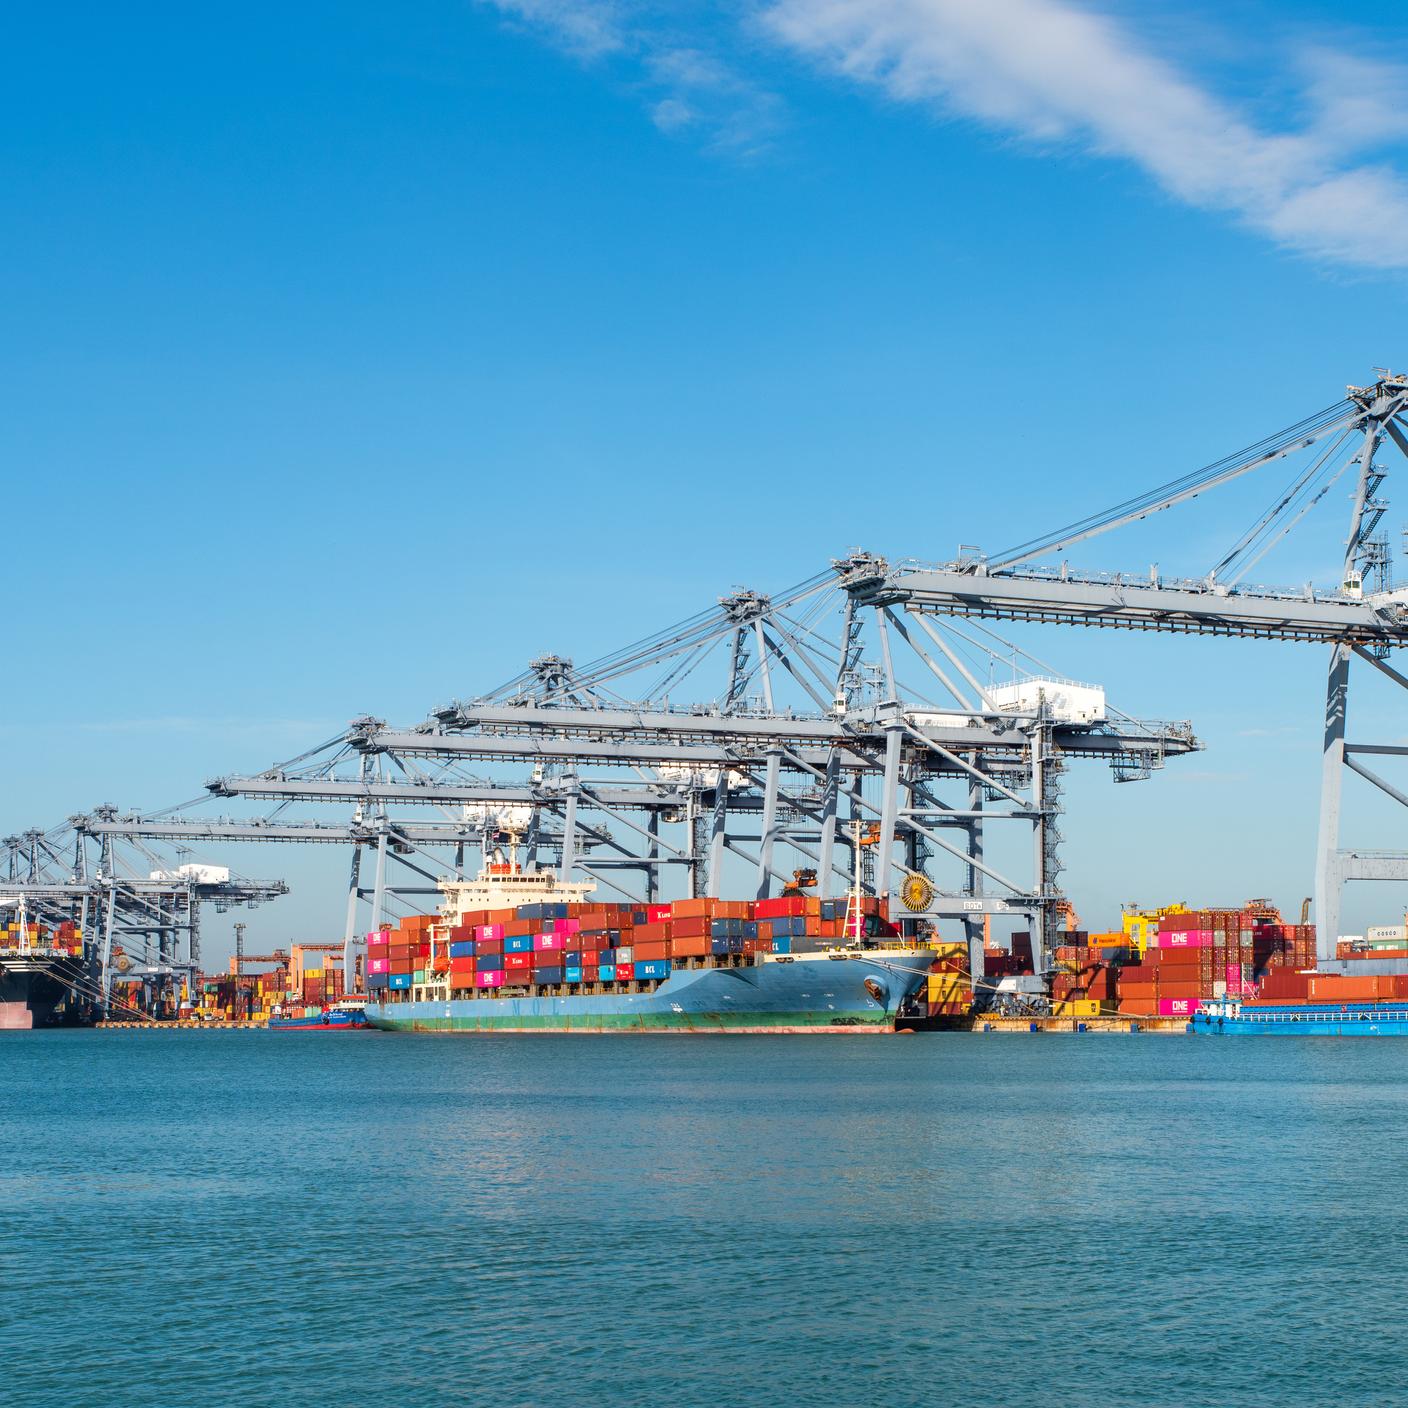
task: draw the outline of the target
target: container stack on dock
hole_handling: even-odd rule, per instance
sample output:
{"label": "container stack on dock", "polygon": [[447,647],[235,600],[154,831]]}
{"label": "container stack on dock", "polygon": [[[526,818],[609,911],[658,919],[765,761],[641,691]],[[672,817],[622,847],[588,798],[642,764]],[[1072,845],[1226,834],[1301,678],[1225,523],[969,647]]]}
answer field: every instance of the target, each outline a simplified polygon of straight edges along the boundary
{"label": "container stack on dock", "polygon": [[1105,1014],[1138,1017],[1184,1017],[1193,1015],[1205,1001],[1226,998],[1251,999],[1283,973],[1315,966],[1315,926],[1283,924],[1278,910],[1262,901],[1253,901],[1239,909],[1188,910],[1180,905],[1161,911],[1126,915],[1122,930],[1091,935],[1086,945],[1057,947],[1052,992],[1058,1015],[1087,1016]]}

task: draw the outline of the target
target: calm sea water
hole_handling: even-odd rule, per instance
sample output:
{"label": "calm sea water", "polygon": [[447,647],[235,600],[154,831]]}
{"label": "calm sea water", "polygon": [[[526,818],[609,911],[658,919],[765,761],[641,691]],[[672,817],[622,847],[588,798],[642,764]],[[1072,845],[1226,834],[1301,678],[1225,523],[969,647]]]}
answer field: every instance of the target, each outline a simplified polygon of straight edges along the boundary
{"label": "calm sea water", "polygon": [[1408,1278],[1401,1233],[1408,1042],[1025,1035],[847,1038],[441,1038],[201,1033],[5,1033],[0,1046],[0,1402],[42,1405],[327,1404],[779,1404],[1389,1404],[1407,1397],[1397,1336]]}

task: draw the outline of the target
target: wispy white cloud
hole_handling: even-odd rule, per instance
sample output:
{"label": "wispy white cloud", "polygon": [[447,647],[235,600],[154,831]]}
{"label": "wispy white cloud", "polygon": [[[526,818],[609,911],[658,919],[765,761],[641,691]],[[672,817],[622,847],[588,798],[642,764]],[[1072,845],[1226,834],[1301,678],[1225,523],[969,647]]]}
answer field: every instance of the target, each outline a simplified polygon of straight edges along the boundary
{"label": "wispy white cloud", "polygon": [[562,47],[581,57],[592,58],[626,48],[628,12],[622,5],[611,0],[487,0],[494,8],[548,36]]}
{"label": "wispy white cloud", "polygon": [[1408,137],[1408,67],[1300,41],[1291,32],[1266,37],[1257,61],[1267,73],[1266,87],[1295,92],[1299,113],[1262,116],[1172,58],[1167,26],[1158,41],[1140,32],[1141,9],[1126,0],[1127,20],[1095,8],[1093,0],[732,0],[706,6],[642,0],[480,0],[585,61],[626,67],[658,130],[745,155],[764,148],[783,125],[786,107],[775,80],[754,77],[761,63],[781,53],[885,95],[1031,143],[1135,164],[1174,200],[1225,215],[1288,249],[1339,265],[1386,269],[1408,268],[1408,182],[1389,159]]}
{"label": "wispy white cloud", "polygon": [[[646,0],[481,0],[586,62],[621,60],[635,66],[629,84],[643,92],[652,122],[662,133],[690,135],[711,149],[737,156],[752,156],[766,149],[782,125],[784,108],[781,98],[723,57],[717,31],[705,34]],[[728,29],[732,17],[726,7],[713,16]]]}
{"label": "wispy white cloud", "polygon": [[1307,76],[1306,95],[1314,110],[1314,131],[1329,147],[1345,150],[1369,150],[1392,145],[1408,138],[1408,67],[1315,46],[1303,50],[1300,63]]}
{"label": "wispy white cloud", "polygon": [[1127,159],[1142,168],[1170,195],[1192,206],[1223,211],[1285,246],[1330,261],[1380,268],[1408,267],[1408,186],[1399,172],[1383,164],[1347,164],[1349,150],[1386,143],[1408,130],[1408,110],[1391,70],[1322,51],[1311,57],[1306,123],[1296,130],[1270,131],[1140,41],[1129,26],[1066,0],[774,0],[759,13],[766,32],[807,60],[883,92],[896,101],[924,105],[1035,141],[1066,143],[1096,155]]}

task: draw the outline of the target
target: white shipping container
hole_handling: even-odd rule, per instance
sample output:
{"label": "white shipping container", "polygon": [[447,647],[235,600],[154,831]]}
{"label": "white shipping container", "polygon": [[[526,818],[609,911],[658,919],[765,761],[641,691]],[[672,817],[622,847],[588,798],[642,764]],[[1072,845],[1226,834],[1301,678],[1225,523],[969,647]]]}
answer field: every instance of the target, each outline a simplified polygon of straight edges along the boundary
{"label": "white shipping container", "polygon": [[149,878],[154,881],[193,881],[200,884],[226,884],[230,878],[230,871],[228,867],[191,863],[173,869],[152,871]]}
{"label": "white shipping container", "polygon": [[1019,713],[1035,713],[1044,700],[1053,718],[1060,722],[1091,723],[1103,721],[1107,716],[1105,691],[1103,687],[1050,678],[1031,678],[1002,685],[989,685],[986,691],[1000,711]]}

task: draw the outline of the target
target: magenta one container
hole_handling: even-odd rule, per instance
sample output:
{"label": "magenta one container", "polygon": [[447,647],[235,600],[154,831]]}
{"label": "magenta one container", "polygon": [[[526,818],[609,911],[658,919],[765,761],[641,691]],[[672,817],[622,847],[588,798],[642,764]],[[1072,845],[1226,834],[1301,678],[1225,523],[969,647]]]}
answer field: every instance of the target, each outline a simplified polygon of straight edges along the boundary
{"label": "magenta one container", "polygon": [[1173,999],[1160,999],[1158,1003],[1158,1015],[1167,1017],[1190,1016],[1198,1010],[1201,1005],[1201,999],[1195,998],[1177,998]]}
{"label": "magenta one container", "polygon": [[1155,947],[1162,949],[1211,947],[1212,942],[1211,931],[1193,931],[1179,931],[1161,932],[1156,935],[1153,941]]}
{"label": "magenta one container", "polygon": [[495,988],[503,985],[507,974],[502,970],[479,972],[475,974],[475,985],[480,988]]}
{"label": "magenta one container", "polygon": [[565,935],[557,933],[544,933],[533,936],[533,948],[535,952],[563,950],[565,946]]}

